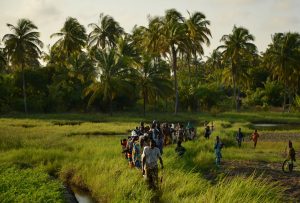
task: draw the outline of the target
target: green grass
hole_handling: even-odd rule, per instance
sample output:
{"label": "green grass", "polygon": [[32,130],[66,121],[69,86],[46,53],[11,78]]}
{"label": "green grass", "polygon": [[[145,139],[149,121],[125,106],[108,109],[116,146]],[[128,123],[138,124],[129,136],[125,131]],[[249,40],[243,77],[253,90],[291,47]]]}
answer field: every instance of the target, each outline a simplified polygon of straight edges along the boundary
{"label": "green grass", "polygon": [[[144,118],[134,114],[117,114],[112,117],[101,114],[90,115],[86,114],[40,115],[30,115],[29,119],[21,115],[5,116],[0,121],[0,156],[1,178],[5,180],[5,184],[15,185],[15,192],[0,184],[0,194],[6,194],[7,199],[0,198],[1,202],[19,202],[20,198],[25,197],[32,202],[43,202],[43,198],[47,198],[51,202],[64,201],[62,197],[63,190],[57,181],[66,182],[77,185],[83,189],[89,190],[93,197],[102,202],[148,202],[155,194],[148,190],[139,170],[130,169],[122,155],[119,140],[127,135],[129,129],[133,129],[142,120],[151,121],[155,119],[162,121],[194,121],[197,125],[198,134],[202,134],[203,128],[201,124],[205,120],[214,121],[215,128],[212,137],[219,135],[226,145],[222,152],[225,161],[244,160],[279,162],[283,160],[282,154],[286,145],[286,140],[281,140],[274,142],[259,142],[257,148],[253,150],[251,141],[244,142],[242,149],[236,148],[234,140],[234,133],[240,125],[247,135],[253,131],[246,127],[251,122],[265,119],[280,122],[295,122],[300,114],[292,114],[288,116],[284,114],[264,113],[259,114],[243,113],[239,114],[229,113],[224,113],[216,116],[205,114],[181,114],[177,116],[165,114],[152,114]],[[207,140],[201,138],[193,142],[183,143],[187,150],[183,158],[176,157],[173,145],[165,148],[163,158],[166,168],[159,174],[163,176],[161,202],[281,202],[283,197],[281,187],[256,176],[244,177],[223,177],[222,172],[218,171],[214,165],[213,139]],[[33,193],[37,191],[40,186],[45,196]],[[216,181],[209,178],[211,173],[217,177]],[[300,142],[294,143],[296,149],[300,147]],[[55,182],[50,177],[57,177]],[[26,178],[18,178],[25,174]],[[111,136],[102,135],[115,134]]]}

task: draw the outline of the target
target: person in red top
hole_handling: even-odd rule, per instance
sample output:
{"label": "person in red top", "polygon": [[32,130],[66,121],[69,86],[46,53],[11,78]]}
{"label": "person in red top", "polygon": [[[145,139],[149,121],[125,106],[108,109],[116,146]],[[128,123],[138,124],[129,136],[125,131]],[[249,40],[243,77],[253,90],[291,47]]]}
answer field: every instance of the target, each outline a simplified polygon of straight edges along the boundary
{"label": "person in red top", "polygon": [[257,129],[255,129],[255,131],[252,135],[251,139],[253,140],[254,144],[254,148],[256,148],[257,143],[259,136],[258,131],[257,133]]}

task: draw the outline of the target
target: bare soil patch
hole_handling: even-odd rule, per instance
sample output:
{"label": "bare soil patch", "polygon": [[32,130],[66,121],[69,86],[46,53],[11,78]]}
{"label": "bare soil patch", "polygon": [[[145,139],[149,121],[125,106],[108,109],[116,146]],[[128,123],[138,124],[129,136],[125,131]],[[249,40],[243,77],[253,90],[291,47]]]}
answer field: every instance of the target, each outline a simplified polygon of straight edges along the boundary
{"label": "bare soil patch", "polygon": [[257,176],[261,176],[266,179],[277,183],[285,188],[284,193],[286,200],[293,201],[297,201],[296,202],[300,200],[300,174],[299,167],[296,162],[296,167],[292,173],[286,173],[281,170],[282,163],[271,163],[259,161],[227,161],[223,163],[222,171],[228,178],[233,177],[238,175],[247,176],[254,174]]}

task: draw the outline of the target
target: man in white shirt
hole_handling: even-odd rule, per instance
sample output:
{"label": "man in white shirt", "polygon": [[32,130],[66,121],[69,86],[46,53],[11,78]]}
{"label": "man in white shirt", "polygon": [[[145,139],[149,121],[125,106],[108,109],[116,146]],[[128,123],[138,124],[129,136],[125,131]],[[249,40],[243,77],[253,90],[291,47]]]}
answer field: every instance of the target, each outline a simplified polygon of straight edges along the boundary
{"label": "man in white shirt", "polygon": [[162,170],[163,168],[163,162],[161,156],[160,151],[156,146],[156,145],[155,141],[151,139],[150,142],[150,146],[145,146],[143,151],[142,158],[142,167],[143,175],[146,174],[146,175],[150,189],[154,189],[154,190],[158,189],[158,166],[157,162],[159,158],[161,166]]}

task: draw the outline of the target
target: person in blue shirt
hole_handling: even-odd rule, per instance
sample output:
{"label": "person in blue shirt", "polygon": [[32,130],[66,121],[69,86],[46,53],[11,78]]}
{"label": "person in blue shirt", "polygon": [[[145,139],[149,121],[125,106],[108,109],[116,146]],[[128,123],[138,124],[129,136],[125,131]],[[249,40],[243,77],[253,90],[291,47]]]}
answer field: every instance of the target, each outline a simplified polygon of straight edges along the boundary
{"label": "person in blue shirt", "polygon": [[241,129],[240,127],[236,135],[236,139],[239,147],[240,149],[243,139],[244,141],[244,136],[242,132],[241,133]]}
{"label": "person in blue shirt", "polygon": [[224,145],[220,140],[219,136],[216,137],[216,141],[214,147],[214,148],[216,159],[216,163],[217,167],[220,167],[221,161],[222,156],[221,151]]}

